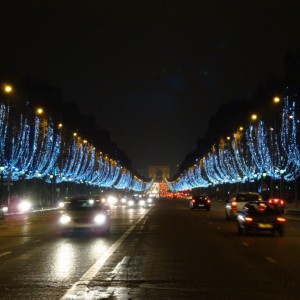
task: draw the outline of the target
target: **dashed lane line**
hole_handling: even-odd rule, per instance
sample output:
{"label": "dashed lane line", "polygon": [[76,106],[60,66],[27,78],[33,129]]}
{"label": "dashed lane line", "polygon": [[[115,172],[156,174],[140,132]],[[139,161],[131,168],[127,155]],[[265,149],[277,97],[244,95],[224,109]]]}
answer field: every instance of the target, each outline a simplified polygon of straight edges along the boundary
{"label": "dashed lane line", "polygon": [[276,263],[278,262],[274,259],[270,257],[265,257],[266,260],[270,262],[275,264]]}
{"label": "dashed lane line", "polygon": [[[88,292],[87,286],[89,283],[96,275],[110,257],[118,248],[127,237],[144,218],[145,218],[146,214],[140,217],[110,248],[106,250],[106,251],[85,274],[81,277],[79,281],[74,284],[65,294],[60,300],[75,299],[86,299],[85,297]],[[148,214],[151,209],[146,213]]]}
{"label": "dashed lane line", "polygon": [[5,252],[1,254],[0,253],[0,257],[1,257],[11,254],[11,252]]}

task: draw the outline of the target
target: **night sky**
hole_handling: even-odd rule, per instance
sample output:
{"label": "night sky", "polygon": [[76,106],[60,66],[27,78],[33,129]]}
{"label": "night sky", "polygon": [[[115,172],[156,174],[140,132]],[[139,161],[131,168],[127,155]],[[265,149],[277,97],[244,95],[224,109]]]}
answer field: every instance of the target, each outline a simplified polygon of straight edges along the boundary
{"label": "night sky", "polygon": [[230,0],[218,1],[206,0],[190,1],[186,0],[134,1],[127,0],[67,1],[27,1],[1,0],[0,23],[1,48],[0,53],[1,68],[25,76],[41,79],[49,84],[62,88],[64,101],[73,101],[77,103],[81,111],[95,116],[98,124],[111,132],[111,139],[129,156],[135,169],[146,168],[149,164],[164,163],[174,167],[183,161],[186,154],[196,148],[196,140],[206,134],[209,119],[223,103],[248,96],[269,79],[284,76],[284,61],[286,52],[300,48],[300,1]]}

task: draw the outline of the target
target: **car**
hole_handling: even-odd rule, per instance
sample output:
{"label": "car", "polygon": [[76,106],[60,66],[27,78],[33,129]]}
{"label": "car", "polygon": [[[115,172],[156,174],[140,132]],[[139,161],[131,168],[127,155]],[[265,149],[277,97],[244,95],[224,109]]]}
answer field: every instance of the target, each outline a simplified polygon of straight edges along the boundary
{"label": "car", "polygon": [[273,205],[277,207],[277,209],[279,209],[283,214],[284,212],[286,207],[286,203],[285,200],[278,198],[269,198],[268,201],[268,203]]}
{"label": "car", "polygon": [[110,231],[110,218],[108,206],[102,202],[99,196],[92,196],[89,195],[85,196],[77,196],[66,198],[62,206],[60,213],[59,221],[61,234],[65,235],[74,231],[81,230],[87,230],[96,233],[104,235],[108,235]]}
{"label": "car", "polygon": [[7,206],[1,205],[0,206],[0,219],[4,219],[5,216],[8,210]]}
{"label": "car", "polygon": [[133,196],[129,198],[127,202],[127,207],[130,208],[145,208],[147,204],[146,200],[140,196]]}
{"label": "car", "polygon": [[192,199],[190,201],[190,208],[191,210],[198,209],[204,209],[208,211],[212,210],[211,209],[211,202],[208,196],[206,195],[199,195],[195,196],[192,196]]}
{"label": "car", "polygon": [[263,201],[262,197],[259,193],[253,192],[241,192],[234,194],[227,202],[226,200],[225,211],[225,219],[228,220],[236,220],[236,218],[238,214],[242,209],[246,203],[253,201]]}
{"label": "car", "polygon": [[30,199],[19,197],[12,197],[8,206],[8,211],[12,213],[19,213],[23,214],[28,213],[34,209],[32,201],[28,200]]}
{"label": "car", "polygon": [[282,236],[284,233],[284,225],[286,221],[280,209],[275,205],[271,204],[267,202],[257,201],[252,202],[248,202],[237,216],[237,227],[238,233],[243,234],[255,233],[262,232],[270,232],[275,235],[276,234]]}

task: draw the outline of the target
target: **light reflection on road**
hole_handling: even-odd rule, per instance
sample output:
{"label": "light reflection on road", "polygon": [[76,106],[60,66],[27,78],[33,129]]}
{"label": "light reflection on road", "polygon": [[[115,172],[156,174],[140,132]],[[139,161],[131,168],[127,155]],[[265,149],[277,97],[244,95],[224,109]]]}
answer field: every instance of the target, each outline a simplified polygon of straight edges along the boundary
{"label": "light reflection on road", "polygon": [[63,243],[58,246],[56,251],[54,254],[53,273],[55,273],[55,277],[59,278],[60,279],[66,278],[68,277],[70,273],[72,268],[76,267],[75,260],[75,246],[67,243]]}

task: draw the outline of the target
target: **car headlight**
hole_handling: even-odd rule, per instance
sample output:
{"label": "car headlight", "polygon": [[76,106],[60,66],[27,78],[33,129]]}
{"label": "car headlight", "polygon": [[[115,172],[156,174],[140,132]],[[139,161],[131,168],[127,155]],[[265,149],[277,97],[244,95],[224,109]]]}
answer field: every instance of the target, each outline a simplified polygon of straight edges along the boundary
{"label": "car headlight", "polygon": [[139,203],[140,206],[144,206],[145,204],[145,200],[140,200]]}
{"label": "car headlight", "polygon": [[4,206],[3,208],[2,206],[2,211],[5,213],[9,212],[8,211],[8,207]]}
{"label": "car headlight", "polygon": [[67,215],[62,215],[60,218],[60,223],[62,224],[66,224],[70,222],[71,220],[71,218]]}
{"label": "car headlight", "polygon": [[129,206],[133,206],[134,205],[134,201],[133,200],[129,200],[128,204]]}
{"label": "car headlight", "polygon": [[61,208],[63,208],[65,205],[65,203],[61,201],[58,203],[58,207]]}
{"label": "car headlight", "polygon": [[18,208],[18,210],[21,212],[28,212],[31,208],[31,203],[27,200],[23,200],[19,203]]}
{"label": "car headlight", "polygon": [[99,214],[95,216],[94,220],[97,225],[101,225],[105,223],[106,221],[106,216],[102,214]]}
{"label": "car headlight", "polygon": [[117,198],[113,196],[109,196],[108,199],[108,203],[111,205],[115,205],[117,202]]}
{"label": "car headlight", "polygon": [[150,203],[152,203],[152,198],[148,198],[147,202]]}
{"label": "car headlight", "polygon": [[121,201],[122,204],[125,204],[126,202],[126,198],[122,198]]}

